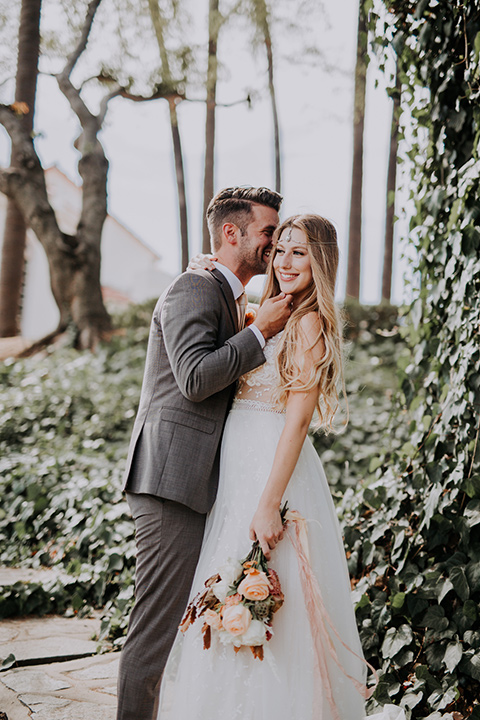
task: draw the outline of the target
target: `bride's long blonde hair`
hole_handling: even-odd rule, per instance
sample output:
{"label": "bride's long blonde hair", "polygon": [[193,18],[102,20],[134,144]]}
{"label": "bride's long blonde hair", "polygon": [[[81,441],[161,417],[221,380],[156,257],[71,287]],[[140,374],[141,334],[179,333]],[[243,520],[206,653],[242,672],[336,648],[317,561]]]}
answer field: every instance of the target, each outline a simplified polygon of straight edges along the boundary
{"label": "bride's long blonde hair", "polygon": [[[289,390],[308,391],[318,387],[318,399],[316,405],[318,416],[317,425],[329,432],[332,428],[333,419],[339,404],[338,383],[340,377],[344,387],[342,364],[342,324],[335,300],[335,286],[339,256],[336,231],[333,225],[323,217],[312,214],[291,216],[276,229],[273,239],[273,248],[267,272],[267,279],[261,301],[279,294],[280,289],[273,267],[277,244],[283,231],[290,228],[297,228],[305,234],[313,277],[311,286],[288,320],[277,349],[276,363],[280,381],[274,397],[278,405],[285,406]],[[300,319],[313,311],[319,319],[319,331],[314,341],[307,350],[311,350],[319,343],[324,353],[312,353],[313,362],[305,378],[305,353],[298,354],[298,347],[302,345]]]}

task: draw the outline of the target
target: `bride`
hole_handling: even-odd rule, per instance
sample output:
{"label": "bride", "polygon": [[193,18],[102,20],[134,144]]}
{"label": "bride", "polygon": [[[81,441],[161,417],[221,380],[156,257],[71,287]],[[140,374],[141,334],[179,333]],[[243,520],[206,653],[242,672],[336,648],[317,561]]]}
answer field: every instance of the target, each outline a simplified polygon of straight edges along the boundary
{"label": "bride", "polygon": [[[266,363],[242,377],[226,424],[222,442],[219,490],[216,502],[209,516],[191,595],[197,595],[206,580],[227,564],[247,556],[253,540],[257,539],[282,585],[285,601],[273,619],[273,637],[265,645],[265,659],[260,663],[245,646],[235,653],[231,645],[222,645],[213,633],[211,649],[203,650],[202,621],[194,623],[184,635],[178,637],[163,677],[158,720],[359,720],[365,716],[366,672],[351,600],[349,579],[340,529],[325,474],[307,433],[314,414],[317,426],[330,430],[338,404],[337,384],[341,375],[341,328],[334,300],[338,260],[336,231],[329,221],[317,215],[300,215],[287,219],[276,232],[262,301],[283,291],[292,296],[292,313],[283,332],[267,341],[265,351]],[[302,584],[298,558],[289,528],[285,533],[278,508],[287,500],[289,507],[305,518],[308,529],[309,570],[317,579],[324,616],[323,631],[314,625]],[[399,718],[398,709],[391,706],[375,718]]]}

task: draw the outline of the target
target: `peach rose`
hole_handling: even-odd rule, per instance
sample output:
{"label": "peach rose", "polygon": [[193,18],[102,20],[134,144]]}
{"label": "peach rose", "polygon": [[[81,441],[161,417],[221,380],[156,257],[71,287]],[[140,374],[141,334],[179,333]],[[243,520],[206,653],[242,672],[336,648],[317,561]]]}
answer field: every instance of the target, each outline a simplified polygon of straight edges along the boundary
{"label": "peach rose", "polygon": [[263,600],[267,598],[270,593],[271,585],[265,573],[256,569],[252,568],[246,571],[248,573],[239,585],[237,591],[247,599],[252,600]]}
{"label": "peach rose", "polygon": [[230,606],[224,609],[222,623],[225,630],[234,636],[243,634],[249,627],[251,620],[251,614],[247,607],[239,604]]}
{"label": "peach rose", "polygon": [[207,609],[204,614],[204,621],[215,630],[220,630],[222,626],[221,619],[219,614],[213,610]]}
{"label": "peach rose", "polygon": [[225,599],[225,606],[227,606],[236,605],[240,603],[242,599],[242,596],[237,593],[237,594],[227,596]]}

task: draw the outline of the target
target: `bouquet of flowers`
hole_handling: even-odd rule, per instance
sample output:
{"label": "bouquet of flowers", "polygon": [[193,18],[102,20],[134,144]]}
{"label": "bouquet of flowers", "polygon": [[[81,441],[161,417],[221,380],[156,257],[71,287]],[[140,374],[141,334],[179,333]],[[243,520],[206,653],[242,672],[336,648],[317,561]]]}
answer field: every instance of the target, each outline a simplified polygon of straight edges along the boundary
{"label": "bouquet of flowers", "polygon": [[[196,619],[202,617],[204,622],[202,629],[204,649],[209,649],[211,645],[212,632],[217,634],[220,641],[225,645],[231,644],[237,653],[242,646],[249,647],[255,658],[263,661],[264,653],[264,644],[272,638],[272,619],[275,612],[282,606],[284,599],[278,575],[273,569],[268,567],[267,561],[258,541],[254,541],[249,555],[240,562],[229,560],[219,571],[205,582],[205,590],[201,591],[190,603],[180,625],[180,631],[185,632]],[[286,502],[280,513],[284,523],[287,510]]]}

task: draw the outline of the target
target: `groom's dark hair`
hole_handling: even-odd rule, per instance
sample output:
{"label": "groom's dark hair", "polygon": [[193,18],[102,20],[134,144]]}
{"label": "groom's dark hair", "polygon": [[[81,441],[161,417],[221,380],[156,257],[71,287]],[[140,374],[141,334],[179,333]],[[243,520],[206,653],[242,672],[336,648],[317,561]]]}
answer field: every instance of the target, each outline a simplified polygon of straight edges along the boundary
{"label": "groom's dark hair", "polygon": [[252,205],[257,204],[267,206],[272,208],[278,212],[283,199],[280,194],[265,187],[256,188],[247,186],[248,187],[232,187],[221,190],[210,202],[207,209],[206,217],[211,239],[212,251],[217,252],[221,246],[221,228],[225,222],[231,222],[237,225],[243,236],[252,218]]}

